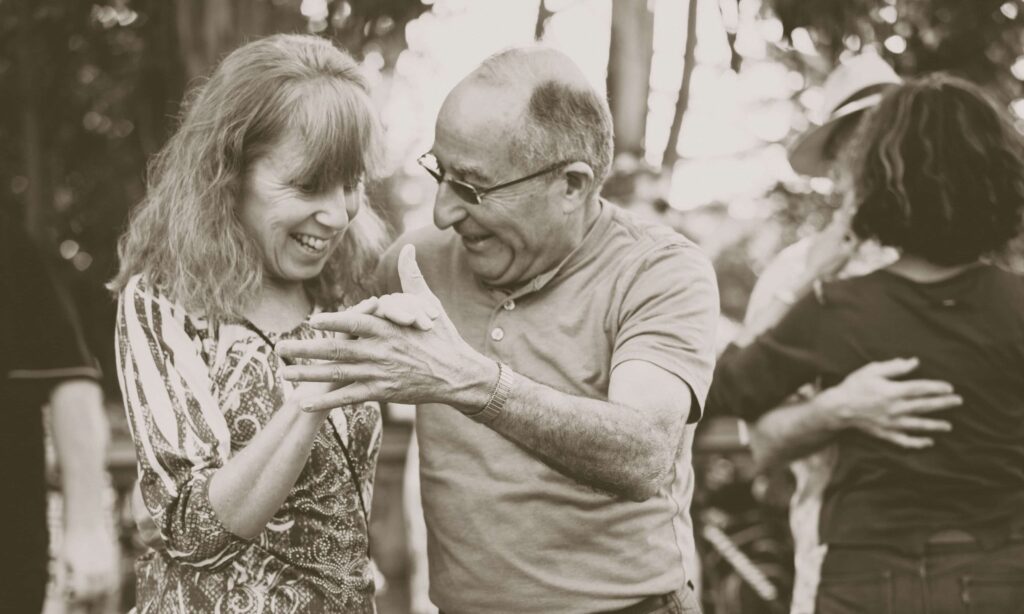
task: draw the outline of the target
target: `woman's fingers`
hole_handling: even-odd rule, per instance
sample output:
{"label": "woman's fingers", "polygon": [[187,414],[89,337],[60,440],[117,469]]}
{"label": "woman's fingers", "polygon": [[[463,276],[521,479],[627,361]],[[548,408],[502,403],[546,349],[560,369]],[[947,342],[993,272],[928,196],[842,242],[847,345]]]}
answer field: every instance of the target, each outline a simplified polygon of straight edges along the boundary
{"label": "woman's fingers", "polygon": [[301,409],[306,412],[329,411],[342,406],[376,400],[387,400],[380,398],[380,394],[372,390],[369,384],[362,382],[353,382],[348,385],[321,396],[305,399],[300,402]]}
{"label": "woman's fingers", "polygon": [[436,306],[419,296],[405,293],[397,293],[383,296],[378,298],[373,314],[402,326],[413,326],[424,331],[432,329],[434,320],[439,317],[440,313]]}

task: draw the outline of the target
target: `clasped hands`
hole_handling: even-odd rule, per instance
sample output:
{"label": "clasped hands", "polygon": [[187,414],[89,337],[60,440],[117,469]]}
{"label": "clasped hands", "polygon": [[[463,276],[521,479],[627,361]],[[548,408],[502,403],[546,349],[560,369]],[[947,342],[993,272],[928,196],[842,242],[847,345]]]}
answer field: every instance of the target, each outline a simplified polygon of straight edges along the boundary
{"label": "clasped hands", "polygon": [[291,359],[313,359],[319,363],[283,367],[282,376],[294,382],[327,382],[316,394],[304,396],[300,402],[304,411],[323,411],[346,405],[375,401],[414,404],[434,402],[446,403],[470,413],[483,407],[498,376],[497,364],[474,350],[461,337],[423,277],[416,262],[414,248],[407,244],[399,254],[398,270],[403,292],[368,299],[344,311],[316,314],[309,319],[313,328],[339,333],[329,338],[280,341],[275,349],[278,354]]}

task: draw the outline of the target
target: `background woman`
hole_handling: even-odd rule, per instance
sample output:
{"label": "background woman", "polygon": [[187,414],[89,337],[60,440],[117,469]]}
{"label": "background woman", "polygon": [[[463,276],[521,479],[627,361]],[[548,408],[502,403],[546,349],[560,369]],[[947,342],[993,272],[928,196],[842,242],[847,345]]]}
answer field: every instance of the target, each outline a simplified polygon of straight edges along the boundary
{"label": "background woman", "polygon": [[953,432],[935,437],[934,446],[909,451],[853,428],[838,436],[838,460],[823,503],[820,537],[828,546],[817,603],[818,614],[857,612],[1011,612],[1024,599],[1024,279],[984,263],[984,256],[1001,248],[1018,233],[1024,197],[1024,148],[1021,137],[1001,111],[976,86],[947,76],[932,76],[904,84],[889,93],[865,121],[852,164],[852,191],[858,207],[851,226],[858,235],[901,249],[898,262],[862,277],[816,285],[776,326],[744,348],[732,347],[719,359],[707,411],[723,411],[754,420],[808,382],[831,387],[868,362],[914,356],[919,362],[911,377],[950,382],[963,401],[962,407],[934,414],[951,423]]}
{"label": "background woman", "polygon": [[368,507],[380,437],[380,410],[374,403],[314,414],[300,411],[301,401],[327,394],[324,384],[292,385],[277,375],[283,363],[272,348],[278,340],[323,336],[305,321],[313,311],[355,304],[368,295],[367,284],[385,237],[380,220],[366,204],[362,185],[374,172],[379,127],[355,62],[322,38],[283,34],[251,43],[230,54],[189,100],[180,128],[152,163],[149,190],[120,243],[121,269],[111,285],[119,294],[117,337],[120,383],[136,447],[142,496],[167,548],[144,556],[137,565],[139,612],[372,612],[374,587],[368,559]]}

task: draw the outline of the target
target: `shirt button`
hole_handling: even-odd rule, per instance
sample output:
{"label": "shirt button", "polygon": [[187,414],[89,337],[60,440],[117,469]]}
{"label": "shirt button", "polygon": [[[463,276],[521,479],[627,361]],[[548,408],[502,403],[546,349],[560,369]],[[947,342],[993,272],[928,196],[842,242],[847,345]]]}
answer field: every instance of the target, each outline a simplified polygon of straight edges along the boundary
{"label": "shirt button", "polygon": [[503,304],[503,308],[507,311],[511,311],[511,310],[515,309],[515,302],[513,299],[509,299]]}
{"label": "shirt button", "polygon": [[491,330],[490,337],[492,340],[497,342],[502,340],[504,337],[504,332],[502,328],[498,327]]}

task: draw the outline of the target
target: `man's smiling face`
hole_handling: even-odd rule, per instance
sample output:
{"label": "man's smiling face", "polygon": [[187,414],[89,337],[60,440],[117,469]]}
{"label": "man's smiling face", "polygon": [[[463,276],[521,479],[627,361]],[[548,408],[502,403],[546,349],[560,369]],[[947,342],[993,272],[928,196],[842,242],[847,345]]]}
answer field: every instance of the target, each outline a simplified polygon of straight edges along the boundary
{"label": "man's smiling face", "polygon": [[[568,226],[569,220],[559,205],[564,179],[557,171],[488,193],[479,205],[463,201],[444,181],[439,185],[434,211],[434,223],[441,229],[452,227],[461,237],[471,270],[483,282],[500,288],[519,285],[554,267],[570,253],[574,245]],[[532,160],[530,168],[519,168],[510,161],[510,134],[519,128],[530,92],[493,86],[470,78],[455,88],[443,105],[437,121],[432,152],[444,174],[483,189],[536,172],[559,160]]]}

